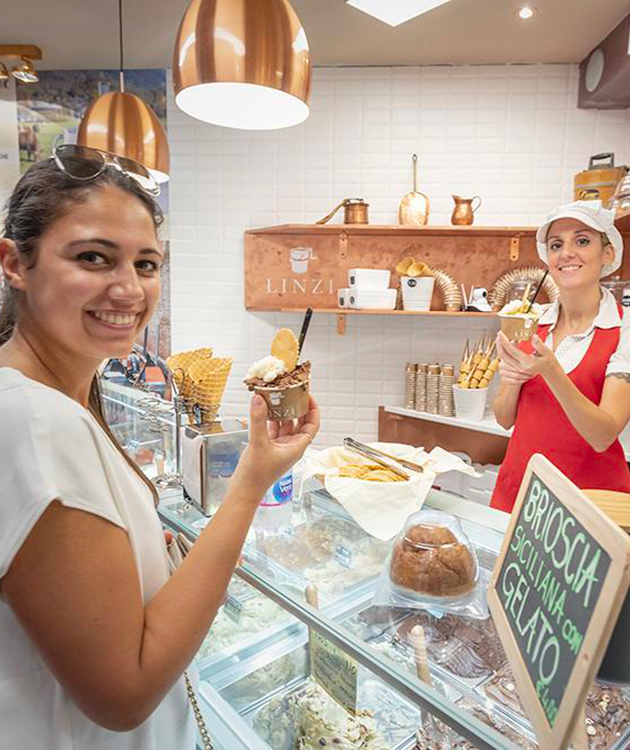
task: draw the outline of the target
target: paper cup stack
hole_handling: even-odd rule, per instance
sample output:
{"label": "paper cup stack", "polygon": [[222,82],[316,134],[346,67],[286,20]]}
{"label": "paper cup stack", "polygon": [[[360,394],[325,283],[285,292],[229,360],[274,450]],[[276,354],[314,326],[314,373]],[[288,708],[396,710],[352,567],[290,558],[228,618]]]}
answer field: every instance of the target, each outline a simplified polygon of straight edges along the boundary
{"label": "paper cup stack", "polygon": [[438,402],[439,414],[445,416],[454,416],[454,409],[453,386],[456,381],[453,365],[442,365],[439,377],[439,397]]}
{"label": "paper cup stack", "polygon": [[415,409],[416,393],[416,387],[417,365],[413,363],[407,363],[405,373],[405,409]]}
{"label": "paper cup stack", "polygon": [[440,370],[440,364],[430,365],[429,364],[426,379],[426,413],[439,414],[439,392]]}
{"label": "paper cup stack", "polygon": [[416,370],[415,410],[420,411],[426,411],[427,405],[427,372],[428,366],[425,364],[418,364]]}

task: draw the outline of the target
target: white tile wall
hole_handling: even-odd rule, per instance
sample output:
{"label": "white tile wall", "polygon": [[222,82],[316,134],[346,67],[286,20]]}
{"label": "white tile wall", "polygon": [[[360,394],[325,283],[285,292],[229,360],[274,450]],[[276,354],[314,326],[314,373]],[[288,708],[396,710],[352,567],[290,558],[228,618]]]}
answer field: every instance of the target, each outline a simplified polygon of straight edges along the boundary
{"label": "white tile wall", "polygon": [[[246,313],[243,301],[243,234],[246,229],[284,223],[303,223],[318,220],[343,198],[361,196],[369,202],[371,223],[396,223],[398,201],[411,187],[411,154],[420,155],[419,186],[432,200],[431,223],[449,224],[452,202],[450,194],[481,195],[484,201],[475,221],[489,225],[534,225],[557,204],[571,199],[573,175],[587,166],[589,155],[613,150],[619,164],[630,163],[630,111],[589,111],[577,109],[578,67],[566,65],[378,68],[316,68],[311,115],[304,125],[283,131],[253,133],[224,129],[197,122],[180,112],[169,97],[168,118],[172,163],[170,195],[173,351],[209,344],[220,354],[236,357],[225,399],[224,413],[244,414],[248,397],[240,382],[251,360],[266,355],[274,330],[283,326],[300,327],[299,315]],[[370,316],[348,319],[347,335],[337,336],[334,316],[314,316],[304,353],[314,364],[314,390],[322,406],[323,422],[320,444],[333,444],[348,434],[368,441],[376,436],[378,404],[401,404],[405,361],[456,361],[466,337],[479,338],[484,324],[459,320]]]}

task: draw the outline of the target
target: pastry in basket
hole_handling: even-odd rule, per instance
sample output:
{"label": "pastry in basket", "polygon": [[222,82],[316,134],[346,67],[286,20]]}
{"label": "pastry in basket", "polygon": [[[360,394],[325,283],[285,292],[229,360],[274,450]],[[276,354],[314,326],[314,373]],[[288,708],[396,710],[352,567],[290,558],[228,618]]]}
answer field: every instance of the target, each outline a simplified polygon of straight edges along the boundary
{"label": "pastry in basket", "polygon": [[385,482],[396,482],[405,481],[402,477],[390,470],[378,465],[348,464],[339,469],[338,477],[350,478],[368,481]]}
{"label": "pastry in basket", "polygon": [[273,339],[270,355],[252,364],[244,381],[249,390],[261,395],[267,403],[269,418],[274,421],[290,420],[303,416],[308,412],[311,363],[305,362],[299,365],[299,343],[293,332],[286,328],[280,330]]}

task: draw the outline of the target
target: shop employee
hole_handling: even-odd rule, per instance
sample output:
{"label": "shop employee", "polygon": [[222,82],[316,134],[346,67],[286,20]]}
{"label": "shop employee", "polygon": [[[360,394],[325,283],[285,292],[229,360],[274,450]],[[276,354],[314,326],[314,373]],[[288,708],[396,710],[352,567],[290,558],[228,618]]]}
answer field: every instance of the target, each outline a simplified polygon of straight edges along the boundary
{"label": "shop employee", "polygon": [[630,314],[617,303],[611,292],[600,286],[600,279],[614,272],[622,265],[623,239],[614,225],[614,212],[603,208],[600,201],[579,201],[557,208],[537,231],[538,256],[547,264],[560,293],[558,301],[545,307],[537,332],[530,342],[514,345],[500,332],[497,338],[501,384],[494,405],[494,413],[501,426],[514,429],[491,502],[491,506],[508,512],[512,510],[527,464],[533,454],[542,453],[581,489],[605,489],[630,493],[630,473],[618,437],[630,419]]}

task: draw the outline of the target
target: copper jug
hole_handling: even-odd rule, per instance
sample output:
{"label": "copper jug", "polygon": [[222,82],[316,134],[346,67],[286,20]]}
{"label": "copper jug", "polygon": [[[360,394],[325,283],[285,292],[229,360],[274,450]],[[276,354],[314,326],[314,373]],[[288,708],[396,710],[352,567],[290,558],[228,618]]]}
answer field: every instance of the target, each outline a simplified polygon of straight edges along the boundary
{"label": "copper jug", "polygon": [[[482,205],[482,199],[478,196],[468,199],[462,198],[459,196],[453,194],[452,197],[455,203],[455,206],[451,218],[451,223],[456,226],[465,225],[472,225],[474,221],[474,213]],[[478,201],[477,205],[473,206],[474,200]]]}

